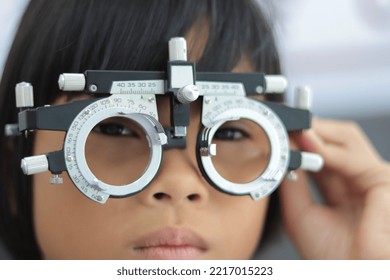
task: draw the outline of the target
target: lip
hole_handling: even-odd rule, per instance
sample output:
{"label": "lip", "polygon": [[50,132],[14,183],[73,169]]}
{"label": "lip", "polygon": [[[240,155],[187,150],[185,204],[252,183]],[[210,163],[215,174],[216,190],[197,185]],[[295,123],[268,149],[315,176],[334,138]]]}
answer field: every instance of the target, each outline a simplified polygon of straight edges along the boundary
{"label": "lip", "polygon": [[191,230],[182,228],[178,229],[174,228],[165,228],[151,233],[137,240],[133,248],[134,252],[142,259],[157,260],[172,260],[199,259],[201,255],[207,251],[208,247],[205,241],[198,235]]}

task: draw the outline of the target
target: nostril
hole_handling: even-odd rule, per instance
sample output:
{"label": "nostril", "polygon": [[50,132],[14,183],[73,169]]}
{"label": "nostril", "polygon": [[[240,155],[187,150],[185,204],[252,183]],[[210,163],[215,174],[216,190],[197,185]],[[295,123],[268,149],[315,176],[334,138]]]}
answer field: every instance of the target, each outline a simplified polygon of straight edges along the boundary
{"label": "nostril", "polygon": [[196,194],[192,194],[187,196],[188,200],[192,201],[196,201],[200,199],[200,195]]}
{"label": "nostril", "polygon": [[[169,200],[172,198],[170,195],[163,192],[159,192],[154,194],[153,195],[153,196],[155,199],[160,201]],[[198,201],[200,199],[200,195],[198,194],[192,194],[185,197],[190,201]]]}

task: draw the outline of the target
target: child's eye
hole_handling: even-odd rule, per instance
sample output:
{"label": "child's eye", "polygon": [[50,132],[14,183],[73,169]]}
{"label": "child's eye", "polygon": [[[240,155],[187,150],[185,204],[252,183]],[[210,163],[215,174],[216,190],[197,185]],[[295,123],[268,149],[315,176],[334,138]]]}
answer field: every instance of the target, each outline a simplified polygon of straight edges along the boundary
{"label": "child's eye", "polygon": [[222,128],[218,129],[214,136],[214,139],[223,140],[227,141],[230,140],[241,140],[244,138],[249,138],[249,134],[246,132],[240,129],[236,128]]}
{"label": "child's eye", "polygon": [[123,136],[134,137],[139,138],[139,135],[134,131],[130,128],[122,124],[109,122],[110,123],[100,123],[95,126],[92,130],[94,132],[101,133],[110,136]]}

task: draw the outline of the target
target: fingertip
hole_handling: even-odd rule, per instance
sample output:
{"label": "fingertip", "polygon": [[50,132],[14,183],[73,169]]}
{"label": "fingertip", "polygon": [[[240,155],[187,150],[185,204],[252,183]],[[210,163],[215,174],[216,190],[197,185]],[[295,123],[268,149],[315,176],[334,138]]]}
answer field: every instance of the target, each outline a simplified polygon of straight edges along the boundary
{"label": "fingertip", "polygon": [[322,141],[313,129],[308,129],[310,130],[307,130],[302,133],[298,134],[296,140],[298,145],[302,150],[310,152],[319,152],[321,149],[323,145]]}

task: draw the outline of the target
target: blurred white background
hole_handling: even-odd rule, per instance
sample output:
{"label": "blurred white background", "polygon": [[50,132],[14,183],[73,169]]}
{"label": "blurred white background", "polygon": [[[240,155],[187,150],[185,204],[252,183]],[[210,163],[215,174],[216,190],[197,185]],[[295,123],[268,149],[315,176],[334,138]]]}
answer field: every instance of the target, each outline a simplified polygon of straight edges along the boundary
{"label": "blurred white background", "polygon": [[[276,15],[279,21],[279,42],[284,68],[290,84],[290,89],[297,85],[309,84],[313,91],[313,111],[318,115],[331,117],[361,119],[380,116],[390,115],[390,0],[329,0],[325,1],[293,0],[280,0],[273,2],[279,4],[276,10]],[[291,89],[288,95],[288,101],[293,102]]]}
{"label": "blurred white background", "polygon": [[[309,85],[313,91],[313,111],[315,115],[334,118],[351,119],[358,121],[378,150],[385,159],[390,160],[390,151],[389,147],[390,139],[390,0],[275,0],[271,1],[263,0],[257,0],[261,2],[268,2],[274,5],[267,10],[276,22],[278,41],[284,71],[288,79],[290,87],[287,96],[288,103],[292,105],[294,87],[301,85]],[[5,57],[11,44],[16,26],[28,0],[0,0],[0,73],[1,75]],[[278,258],[285,259],[294,259],[298,257],[286,235],[281,230],[275,237],[275,242],[266,248],[258,257],[268,259]],[[0,258],[6,258],[6,254],[0,249]]]}
{"label": "blurred white background", "polygon": [[2,73],[5,61],[8,52],[14,36],[18,23],[26,5],[28,2],[28,0],[0,0],[0,61],[0,77]]}

